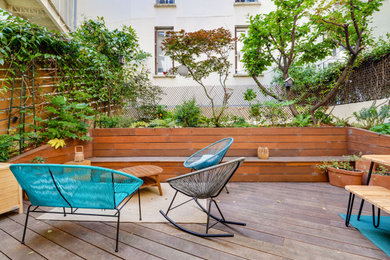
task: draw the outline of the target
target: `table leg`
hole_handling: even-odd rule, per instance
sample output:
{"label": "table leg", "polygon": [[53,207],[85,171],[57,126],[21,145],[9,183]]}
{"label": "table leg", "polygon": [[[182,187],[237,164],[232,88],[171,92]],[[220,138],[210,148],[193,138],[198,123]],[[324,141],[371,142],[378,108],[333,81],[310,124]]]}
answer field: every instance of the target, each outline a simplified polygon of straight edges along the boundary
{"label": "table leg", "polygon": [[161,197],[163,195],[160,183],[159,175],[156,175],[156,181],[159,191]]}
{"label": "table leg", "polygon": [[[371,162],[370,167],[367,178],[367,181],[366,185],[370,185],[369,184],[371,177],[374,167],[375,163],[373,162]],[[360,220],[360,218],[364,204],[364,199],[362,199],[361,202],[359,209],[358,216],[357,215],[357,220]]]}

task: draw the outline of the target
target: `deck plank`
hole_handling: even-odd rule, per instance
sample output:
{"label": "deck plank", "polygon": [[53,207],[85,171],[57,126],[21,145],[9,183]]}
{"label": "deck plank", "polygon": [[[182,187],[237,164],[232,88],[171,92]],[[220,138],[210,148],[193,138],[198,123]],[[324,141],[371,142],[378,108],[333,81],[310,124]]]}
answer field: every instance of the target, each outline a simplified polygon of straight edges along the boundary
{"label": "deck plank", "polygon": [[[119,253],[114,253],[114,243],[116,227],[114,223],[92,222],[45,221],[35,219],[36,214],[30,218],[25,245],[20,244],[26,214],[9,213],[0,215],[0,260],[5,259],[139,259],[273,259],[390,259],[353,227],[345,227],[343,219],[337,214],[345,214],[348,193],[344,190],[325,183],[231,183],[229,186],[230,194],[222,193],[218,199],[226,218],[246,222],[247,226],[233,228],[219,224],[211,232],[232,232],[236,235],[232,238],[218,238],[208,239],[196,237],[182,232],[167,223],[121,223]],[[183,224],[187,227],[204,232],[204,224]],[[367,206],[362,213],[371,214]],[[359,202],[355,203],[354,213],[357,212]]]}
{"label": "deck plank", "polygon": [[[31,218],[29,221],[28,228],[33,231],[41,235],[66,249],[71,251],[80,256],[84,258],[102,259],[118,259],[118,257],[109,252],[105,251],[98,247],[83,240],[78,237],[73,236],[57,228],[42,221]],[[15,215],[10,218],[19,223],[23,223],[25,216],[21,215]],[[30,241],[26,240],[25,242],[27,246]],[[67,222],[64,222],[62,224],[66,226]],[[114,252],[114,247],[112,247],[112,252]],[[52,231],[49,233],[48,231]]]}
{"label": "deck plank", "polygon": [[24,259],[35,260],[46,259],[40,255],[27,246],[22,244],[17,240],[5,232],[1,230],[0,231],[0,251],[7,256],[12,259]]}
{"label": "deck plank", "polygon": [[[128,232],[132,232],[137,235],[146,238],[155,242],[161,243],[167,246],[178,248],[183,251],[193,255],[196,255],[202,258],[207,259],[225,259],[229,260],[238,259],[242,259],[232,255],[218,250],[212,249],[206,246],[195,244],[191,241],[184,240],[169,234],[166,234],[149,228],[141,224],[127,223],[122,223],[122,229]],[[110,225],[115,225],[110,223],[106,223]]]}
{"label": "deck plank", "polygon": [[[82,258],[58,245],[47,239],[39,234],[29,230],[26,232],[26,236],[25,241],[29,241],[28,246],[41,255],[46,258],[51,259],[57,258],[71,260],[78,260]],[[21,239],[23,229],[23,225],[20,224],[10,219],[0,222],[0,228],[16,239]],[[49,230],[46,231],[49,232]]]}
{"label": "deck plank", "polygon": [[4,254],[0,251],[0,260],[8,260],[11,258],[9,258]]}

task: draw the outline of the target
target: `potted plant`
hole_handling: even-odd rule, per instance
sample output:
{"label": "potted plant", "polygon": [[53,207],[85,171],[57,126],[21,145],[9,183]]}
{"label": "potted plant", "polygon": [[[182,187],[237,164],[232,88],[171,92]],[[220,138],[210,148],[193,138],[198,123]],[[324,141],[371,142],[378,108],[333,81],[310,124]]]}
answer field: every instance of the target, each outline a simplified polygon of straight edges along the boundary
{"label": "potted plant", "polygon": [[328,172],[329,182],[332,185],[344,188],[347,185],[362,185],[362,176],[364,172],[360,170],[355,170],[355,162],[361,158],[355,155],[351,155],[349,156],[344,156],[344,159],[339,161],[334,160],[326,162],[323,162],[323,164],[317,167]]}
{"label": "potted plant", "polygon": [[372,174],[369,184],[375,186],[380,186],[390,189],[390,173],[389,169],[383,166],[379,166]]}

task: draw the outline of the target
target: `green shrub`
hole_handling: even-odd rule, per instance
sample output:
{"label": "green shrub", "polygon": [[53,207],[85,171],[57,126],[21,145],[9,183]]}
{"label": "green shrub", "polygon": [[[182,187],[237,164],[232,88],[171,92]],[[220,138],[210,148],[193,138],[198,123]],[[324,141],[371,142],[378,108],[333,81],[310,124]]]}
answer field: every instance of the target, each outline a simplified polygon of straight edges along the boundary
{"label": "green shrub", "polygon": [[119,121],[117,125],[118,128],[129,128],[135,121],[134,119],[128,116],[122,115],[123,116],[119,116]]}
{"label": "green shrub", "polygon": [[318,123],[331,124],[333,120],[333,117],[331,115],[324,113],[326,112],[325,108],[321,107],[315,111],[315,116],[317,120]]}
{"label": "green shrub", "polygon": [[255,118],[263,124],[265,122],[271,122],[271,125],[276,125],[284,123],[287,119],[289,115],[285,112],[285,108],[290,105],[294,103],[295,102],[289,101],[280,102],[276,101],[266,101],[262,103],[261,103],[258,110],[259,116],[258,118]]}
{"label": "green shrub", "polygon": [[379,111],[378,111],[377,107],[373,106],[372,106],[368,108],[363,108],[358,112],[354,112],[353,114],[361,127],[367,129],[373,128],[374,126],[382,124],[390,117],[390,107],[389,105],[385,105],[381,107]]}
{"label": "green shrub", "polygon": [[[52,114],[46,122],[46,131],[41,133],[40,136],[49,140],[57,138],[60,139],[68,139],[66,138],[85,140],[91,140],[87,135],[89,128],[88,120],[93,120],[93,109],[89,105],[84,103],[70,102],[63,96],[58,96],[51,99],[50,105],[46,107],[46,110]],[[38,119],[41,121],[43,119]]]}
{"label": "green shrub", "polygon": [[4,135],[0,135],[0,161],[6,161],[10,158],[11,150],[11,149],[13,145],[13,141],[14,141],[13,137],[7,134],[2,134]]}
{"label": "green shrub", "polygon": [[164,128],[175,127],[175,122],[173,118],[168,118],[166,119],[155,119],[149,122],[149,126],[155,128]]}
{"label": "green shrub", "polygon": [[167,112],[167,107],[165,106],[158,105],[156,109],[156,118],[159,119],[165,119],[172,116],[170,112],[168,110]]}
{"label": "green shrub", "polygon": [[312,121],[311,115],[300,114],[292,120],[290,124],[291,126],[306,127],[312,125],[313,122]]}
{"label": "green shrub", "polygon": [[109,117],[109,116],[104,114],[99,116],[99,119],[96,120],[96,125],[100,128],[114,128],[118,127],[120,119],[120,117],[118,116],[113,116]]}
{"label": "green shrub", "polygon": [[390,123],[383,123],[385,124],[380,124],[375,126],[369,129],[372,131],[376,132],[380,134],[390,134]]}
{"label": "green shrub", "polygon": [[185,101],[182,105],[177,106],[174,112],[174,118],[178,124],[182,125],[185,127],[195,127],[199,125],[200,123],[201,112],[200,108],[196,103],[195,99],[193,99],[189,101]]}

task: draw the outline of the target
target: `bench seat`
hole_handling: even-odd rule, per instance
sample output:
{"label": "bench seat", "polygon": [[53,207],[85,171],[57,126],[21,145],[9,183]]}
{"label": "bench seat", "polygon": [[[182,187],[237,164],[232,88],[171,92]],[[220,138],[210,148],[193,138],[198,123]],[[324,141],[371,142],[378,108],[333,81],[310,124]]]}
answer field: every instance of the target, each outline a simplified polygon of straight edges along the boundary
{"label": "bench seat", "polygon": [[[248,182],[255,181],[285,181],[308,182],[324,182],[328,181],[327,174],[315,167],[324,161],[337,160],[343,160],[343,156],[296,156],[294,157],[271,157],[268,159],[260,159],[256,157],[246,157],[246,160],[233,177],[232,181]],[[94,157],[90,158],[92,165],[110,168],[117,169],[139,165],[155,165],[163,168],[164,172],[160,176],[161,181],[190,172],[183,166],[183,162],[189,157],[119,157]],[[237,157],[225,157],[223,161],[229,161]]]}
{"label": "bench seat", "polygon": [[390,190],[386,188],[379,186],[375,186],[355,185],[347,185],[345,188],[346,190],[371,204],[380,209],[390,214]]}

